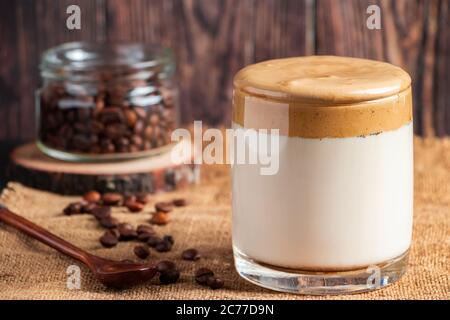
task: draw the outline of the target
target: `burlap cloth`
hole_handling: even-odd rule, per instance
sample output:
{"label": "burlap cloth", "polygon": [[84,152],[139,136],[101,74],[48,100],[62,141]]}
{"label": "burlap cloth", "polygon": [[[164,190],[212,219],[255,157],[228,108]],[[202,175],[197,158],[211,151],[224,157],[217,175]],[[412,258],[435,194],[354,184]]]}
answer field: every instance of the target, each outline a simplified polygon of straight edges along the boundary
{"label": "burlap cloth", "polygon": [[[164,286],[158,285],[156,279],[144,285],[123,291],[106,289],[94,279],[86,268],[81,267],[81,290],[68,290],[66,283],[68,266],[78,263],[0,223],[0,298],[5,299],[314,299],[450,299],[449,237],[450,199],[450,140],[426,139],[415,139],[415,195],[414,236],[408,271],[401,281],[386,288],[369,293],[344,296],[322,297],[303,296],[275,293],[250,284],[240,278],[234,270],[231,243],[230,179],[228,169],[224,166],[210,166],[202,168],[202,183],[186,190],[156,196],[157,201],[178,197],[187,197],[192,205],[178,210],[172,214],[173,220],[168,226],[159,228],[162,234],[172,234],[176,240],[173,251],[163,254],[153,253],[153,260],[164,258],[175,259],[183,272],[179,284]],[[27,188],[16,183],[10,183],[8,188],[4,190],[1,201],[12,210],[23,215],[60,236],[93,253],[118,260],[135,258],[132,252],[133,243],[121,243],[114,249],[103,249],[97,241],[102,232],[92,217],[87,215],[67,217],[61,214],[61,209],[76,198],[63,197]],[[226,281],[225,289],[214,291],[199,286],[193,282],[193,271],[200,266],[209,266]],[[127,213],[122,209],[117,209],[114,213],[119,219],[137,224],[147,222],[149,213],[133,214]],[[198,262],[182,261],[179,257],[182,250],[189,247],[198,248],[204,257]]]}

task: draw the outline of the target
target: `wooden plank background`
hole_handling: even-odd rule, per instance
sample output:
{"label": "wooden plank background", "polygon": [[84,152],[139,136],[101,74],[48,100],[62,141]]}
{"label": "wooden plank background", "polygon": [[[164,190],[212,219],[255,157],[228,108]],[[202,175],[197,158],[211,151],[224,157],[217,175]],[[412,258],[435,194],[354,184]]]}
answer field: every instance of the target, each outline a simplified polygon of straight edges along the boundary
{"label": "wooden plank background", "polygon": [[[0,144],[7,145],[35,138],[33,91],[39,86],[38,63],[43,50],[63,42],[80,40],[104,42],[111,41],[140,41],[148,43],[160,43],[174,48],[178,59],[178,78],[181,89],[182,117],[184,122],[201,119],[213,125],[227,123],[230,118],[230,101],[232,77],[236,71],[247,64],[271,58],[315,54],[334,54],[385,60],[405,68],[414,78],[415,128],[417,135],[450,135],[450,59],[449,0],[199,0],[0,0],[0,120]],[[71,4],[80,5],[82,13],[82,30],[68,31],[65,26],[66,8]],[[366,28],[366,9],[371,3],[381,6],[382,30],[370,30]]]}

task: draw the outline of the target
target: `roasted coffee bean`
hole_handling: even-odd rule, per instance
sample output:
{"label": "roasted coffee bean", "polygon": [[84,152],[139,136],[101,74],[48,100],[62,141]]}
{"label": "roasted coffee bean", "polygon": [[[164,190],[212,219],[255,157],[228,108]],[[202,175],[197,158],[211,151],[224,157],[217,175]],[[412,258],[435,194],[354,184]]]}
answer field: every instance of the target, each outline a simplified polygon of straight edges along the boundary
{"label": "roasted coffee bean", "polygon": [[73,125],[73,129],[78,133],[87,134],[89,131],[89,129],[86,123],[82,123],[78,122]]}
{"label": "roasted coffee bean", "polygon": [[155,113],[151,115],[150,118],[150,124],[154,126],[158,125],[160,119],[158,114]]}
{"label": "roasted coffee bean", "polygon": [[143,144],[143,140],[142,137],[141,137],[137,135],[133,135],[131,139],[132,144],[138,148],[138,150],[141,150]]}
{"label": "roasted coffee bean", "polygon": [[207,284],[210,288],[214,290],[222,288],[224,285],[224,281],[222,279],[212,276],[214,277],[209,277],[207,280]]}
{"label": "roasted coffee bean", "polygon": [[200,255],[198,251],[198,250],[191,248],[192,249],[188,249],[182,252],[182,259],[190,261],[194,261],[199,260],[201,256]]}
{"label": "roasted coffee bean", "polygon": [[147,140],[149,140],[153,139],[154,135],[154,131],[153,127],[149,126],[147,127],[146,127],[144,131],[144,135]]}
{"label": "roasted coffee bean", "polygon": [[208,278],[212,277],[214,276],[214,272],[211,270],[207,268],[199,268],[195,273],[195,281],[201,285],[207,285]]}
{"label": "roasted coffee bean", "polygon": [[160,261],[156,266],[158,272],[163,273],[167,272],[169,270],[176,269],[176,265],[172,261],[164,260],[162,261]]}
{"label": "roasted coffee bean", "polygon": [[175,241],[174,240],[173,236],[169,235],[165,235],[162,239],[163,241],[167,241],[173,245]]}
{"label": "roasted coffee bean", "polygon": [[161,284],[171,284],[177,282],[180,276],[180,272],[178,270],[174,269],[170,269],[160,274],[159,279]]}
{"label": "roasted coffee bean", "polygon": [[97,206],[92,210],[92,214],[99,220],[100,220],[111,215],[111,208],[108,206]]}
{"label": "roasted coffee bean", "polygon": [[144,144],[143,148],[145,149],[143,150],[148,150],[152,148],[151,142],[147,141],[145,141]]}
{"label": "roasted coffee bean", "polygon": [[150,223],[157,225],[165,225],[169,223],[170,219],[169,215],[166,213],[161,212],[157,212],[155,213],[154,213],[150,221]]}
{"label": "roasted coffee bean", "polygon": [[118,239],[113,232],[107,231],[102,235],[101,239],[100,237],[100,242],[104,247],[109,248],[116,246],[118,242]]}
{"label": "roasted coffee bean", "polygon": [[142,211],[144,208],[144,204],[141,203],[136,201],[135,202],[129,201],[127,202],[125,202],[125,206],[127,207],[130,212],[134,212],[134,213]]}
{"label": "roasted coffee bean", "polygon": [[120,235],[119,239],[122,241],[126,241],[136,239],[138,234],[137,233],[133,226],[127,223],[122,223],[117,226]]}
{"label": "roasted coffee bean", "polygon": [[138,233],[137,239],[142,242],[148,242],[149,239],[153,236],[155,235],[150,233],[145,233],[145,232],[143,233]]}
{"label": "roasted coffee bean", "polygon": [[155,204],[155,208],[157,212],[169,213],[169,212],[173,210],[173,204],[169,202],[159,202]]}
{"label": "roasted coffee bean", "polygon": [[83,197],[85,201],[90,202],[96,203],[100,201],[101,199],[101,194],[96,191],[90,191],[86,193],[85,193]]}
{"label": "roasted coffee bean", "polygon": [[144,193],[140,193],[136,195],[136,200],[141,203],[143,204],[147,204],[150,201],[151,197],[149,194]]}
{"label": "roasted coffee bean", "polygon": [[155,247],[160,243],[164,241],[159,237],[157,236],[150,236],[147,241],[147,244],[151,247]]}
{"label": "roasted coffee bean", "polygon": [[123,196],[121,194],[117,193],[105,193],[104,195],[103,193],[102,200],[103,204],[108,205],[119,205],[121,204],[123,200]]}
{"label": "roasted coffee bean", "polygon": [[137,197],[134,195],[126,195],[124,198],[124,203],[131,202],[135,202],[137,201]]}
{"label": "roasted coffee bean", "polygon": [[115,145],[109,140],[102,140],[101,144],[100,142],[100,147],[103,153],[114,153],[116,149],[115,150]]}
{"label": "roasted coffee bean", "polygon": [[114,124],[110,124],[105,127],[105,134],[108,138],[113,139],[118,139],[124,136],[124,133],[125,135],[127,129],[125,125],[124,124],[116,123]]}
{"label": "roasted coffee bean", "polygon": [[71,141],[71,145],[73,150],[84,152],[88,152],[90,147],[90,141],[88,137],[86,135],[82,134],[78,134],[74,135]]}
{"label": "roasted coffee bean", "polygon": [[182,207],[187,205],[187,200],[182,198],[178,198],[180,199],[174,199],[172,202],[174,206],[178,207]]}
{"label": "roasted coffee bean", "polygon": [[91,214],[95,208],[97,208],[98,205],[95,203],[91,202],[87,202],[82,204],[81,211],[83,213]]}
{"label": "roasted coffee bean", "polygon": [[142,134],[143,130],[144,132],[145,125],[143,121],[139,120],[135,123],[137,124],[134,126],[133,132],[138,135]]}
{"label": "roasted coffee bean", "polygon": [[130,142],[127,138],[123,137],[119,138],[115,140],[116,144],[117,147],[120,148],[125,148],[129,147],[130,143]]}
{"label": "roasted coffee bean", "polygon": [[68,215],[72,215],[84,213],[82,209],[83,209],[84,202],[73,202],[75,203],[70,203],[63,211],[64,214]]}
{"label": "roasted coffee bean", "polygon": [[150,249],[149,251],[148,247],[141,245],[139,245],[135,247],[134,250],[135,255],[141,259],[146,259],[150,254]]}
{"label": "roasted coffee bean", "polygon": [[101,111],[100,110],[99,118],[101,122],[106,123],[114,123],[121,122],[124,120],[124,116],[121,108],[112,107],[114,108],[109,107],[111,108],[106,108]]}
{"label": "roasted coffee bean", "polygon": [[125,116],[126,120],[126,122],[130,127],[134,127],[138,119],[136,112],[131,109],[128,109],[124,111]]}
{"label": "roasted coffee bean", "polygon": [[116,238],[120,239],[118,238],[120,238],[120,233],[118,229],[119,228],[115,228],[108,230],[116,236]]}
{"label": "roasted coffee bean", "polygon": [[137,232],[140,233],[155,234],[155,231],[152,226],[148,225],[139,225],[137,228]]}
{"label": "roasted coffee bean", "polygon": [[[170,135],[175,126],[176,111],[174,107],[173,90],[166,88],[160,83],[156,74],[153,78],[137,81],[121,79],[122,75],[113,74],[108,70],[104,70],[98,75],[99,82],[98,87],[89,86],[82,84],[73,84],[68,81],[63,85],[46,84],[41,91],[41,110],[39,138],[44,144],[63,151],[94,154],[101,153],[105,154],[144,151],[170,143]],[[152,103],[152,108],[136,106],[140,103]],[[109,81],[119,76],[120,80],[120,85]],[[129,75],[127,70],[122,77]]]}
{"label": "roasted coffee bean", "polygon": [[158,243],[157,243],[155,247],[154,247],[156,251],[161,252],[167,252],[171,250],[172,249],[172,245],[169,241],[165,240],[163,240]]}
{"label": "roasted coffee bean", "polygon": [[110,229],[116,228],[119,224],[119,221],[116,219],[110,216],[106,216],[108,217],[104,217],[99,220],[100,225],[105,228]]}

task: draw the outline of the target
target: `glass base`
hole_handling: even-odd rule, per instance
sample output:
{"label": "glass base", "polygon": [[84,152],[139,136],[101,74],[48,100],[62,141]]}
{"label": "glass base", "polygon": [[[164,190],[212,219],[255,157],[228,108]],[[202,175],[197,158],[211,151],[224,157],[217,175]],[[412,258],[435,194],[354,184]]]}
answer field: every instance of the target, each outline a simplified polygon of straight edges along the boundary
{"label": "glass base", "polygon": [[125,153],[97,154],[88,154],[63,151],[51,148],[46,145],[38,140],[37,145],[40,151],[49,156],[56,159],[71,162],[109,162],[126,160],[130,160],[147,157],[156,156],[172,149],[176,145],[175,143],[171,143],[161,147],[146,151],[131,152]]}
{"label": "glass base", "polygon": [[240,276],[252,283],[265,288],[277,291],[300,294],[317,295],[329,295],[358,293],[370,291],[382,288],[399,280],[406,271],[409,251],[396,258],[380,264],[368,266],[362,269],[346,271],[316,272],[286,269],[259,263],[246,256],[234,247],[234,252],[235,266]]}

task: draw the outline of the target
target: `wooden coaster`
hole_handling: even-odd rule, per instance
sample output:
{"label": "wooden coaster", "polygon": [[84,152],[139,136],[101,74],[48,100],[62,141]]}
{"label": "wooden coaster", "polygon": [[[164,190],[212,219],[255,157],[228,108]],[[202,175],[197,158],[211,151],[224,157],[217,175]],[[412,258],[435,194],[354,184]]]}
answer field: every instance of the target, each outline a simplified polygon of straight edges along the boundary
{"label": "wooden coaster", "polygon": [[145,158],[107,162],[81,163],[60,161],[43,154],[37,147],[35,142],[17,147],[11,154],[11,163],[8,174],[9,180],[17,181],[27,186],[66,195],[79,195],[89,190],[96,190],[100,192],[115,191],[122,193],[132,193],[145,192],[152,193],[177,189],[197,182],[199,175],[199,167],[193,164],[174,164],[171,160],[171,151]]}

